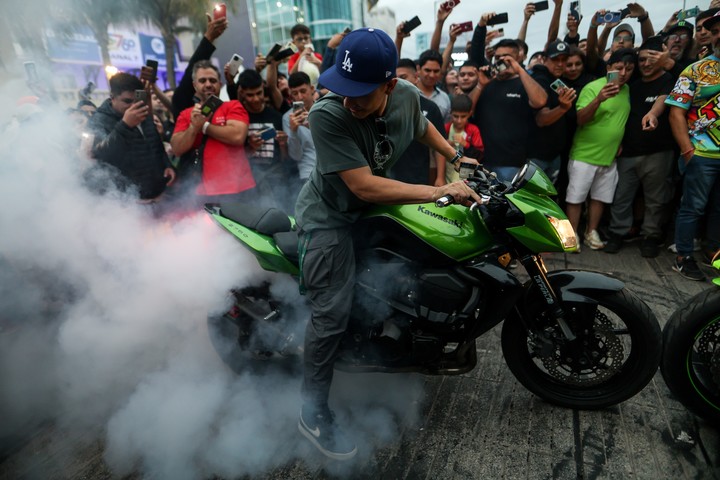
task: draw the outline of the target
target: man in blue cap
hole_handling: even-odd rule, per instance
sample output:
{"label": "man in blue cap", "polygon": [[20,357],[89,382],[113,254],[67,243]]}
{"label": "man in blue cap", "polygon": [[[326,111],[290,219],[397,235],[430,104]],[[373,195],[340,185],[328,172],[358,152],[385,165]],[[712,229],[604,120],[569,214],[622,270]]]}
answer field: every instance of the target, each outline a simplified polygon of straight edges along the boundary
{"label": "man in blue cap", "polygon": [[455,151],[421,113],[417,87],[396,77],[397,51],[392,39],[380,30],[365,28],[348,33],[337,49],[335,64],[321,75],[319,82],[331,92],[314,104],[309,115],[310,130],[316,148],[317,164],[301,191],[296,204],[296,219],[299,226],[302,281],[313,311],[305,333],[303,405],[298,425],[300,431],[325,455],[336,460],[348,460],[356,454],[356,446],[338,428],[328,404],[329,392],[341,340],[348,326],[355,280],[355,258],[350,229],[367,207],[373,204],[399,204],[431,202],[450,194],[458,204],[480,199],[463,181],[439,187],[409,184],[386,178],[387,172],[413,140],[418,140],[440,153],[457,166],[462,162],[478,163]]}

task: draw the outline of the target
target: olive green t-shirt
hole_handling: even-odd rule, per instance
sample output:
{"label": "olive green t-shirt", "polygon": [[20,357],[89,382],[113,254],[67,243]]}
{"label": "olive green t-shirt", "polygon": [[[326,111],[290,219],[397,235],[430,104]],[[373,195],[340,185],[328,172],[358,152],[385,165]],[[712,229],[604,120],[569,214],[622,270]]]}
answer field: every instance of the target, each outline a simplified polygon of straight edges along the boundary
{"label": "olive green t-shirt", "polygon": [[[593,118],[589,123],[579,126],[575,134],[570,155],[571,159],[599,166],[610,166],[615,159],[625,131],[625,125],[629,115],[630,109],[629,86],[623,85],[615,97],[609,98],[600,104]],[[578,111],[590,104],[600,91],[607,83],[607,79],[603,77],[587,84],[582,90],[579,96],[576,107]]]}
{"label": "olive green t-shirt", "polygon": [[309,115],[310,130],[316,150],[316,166],[299,194],[296,206],[296,221],[304,231],[345,227],[354,223],[369,204],[355,196],[336,172],[370,166],[374,175],[385,176],[391,167],[400,157],[410,143],[425,134],[428,122],[420,110],[419,92],[415,86],[403,80],[399,80],[389,96],[385,112],[386,132],[393,146],[392,154],[388,160],[380,165],[373,160],[376,145],[381,139],[373,115],[363,119],[356,119],[343,105],[343,97],[329,93],[313,105]]}

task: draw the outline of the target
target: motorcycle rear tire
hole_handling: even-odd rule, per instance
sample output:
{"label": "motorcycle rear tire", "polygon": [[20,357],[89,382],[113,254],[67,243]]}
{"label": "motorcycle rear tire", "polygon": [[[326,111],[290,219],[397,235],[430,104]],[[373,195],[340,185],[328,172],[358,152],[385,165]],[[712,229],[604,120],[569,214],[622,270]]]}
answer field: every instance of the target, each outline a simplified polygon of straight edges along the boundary
{"label": "motorcycle rear tire", "polygon": [[[720,426],[720,385],[710,377],[709,367],[694,355],[696,343],[710,327],[717,328],[720,317],[720,289],[712,288],[697,294],[672,314],[663,331],[663,352],[661,371],[666,384],[674,396],[690,411],[714,425]],[[720,339],[714,336],[714,355],[719,355]]]}
{"label": "motorcycle rear tire", "polygon": [[[517,314],[505,320],[502,331],[502,348],[507,365],[518,381],[534,394],[548,402],[562,407],[589,410],[600,409],[615,405],[637,394],[648,384],[657,371],[661,355],[661,331],[657,320],[649,307],[632,293],[624,289],[616,292],[587,293],[586,296],[594,298],[603,309],[610,312],[624,324],[631,341],[631,350],[615,374],[600,383],[581,385],[563,381],[553,376],[535,362],[530,342],[529,332]],[[525,320],[530,324],[535,323],[535,319],[529,318]],[[535,309],[540,316],[540,306]]]}

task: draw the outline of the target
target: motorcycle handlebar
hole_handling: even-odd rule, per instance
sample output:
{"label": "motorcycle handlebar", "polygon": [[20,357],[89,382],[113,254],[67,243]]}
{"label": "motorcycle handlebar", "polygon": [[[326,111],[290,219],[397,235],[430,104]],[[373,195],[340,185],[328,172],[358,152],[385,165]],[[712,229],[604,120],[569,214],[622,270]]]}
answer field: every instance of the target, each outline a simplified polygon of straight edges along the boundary
{"label": "motorcycle handlebar", "polygon": [[454,199],[455,198],[449,195],[446,195],[441,197],[435,201],[435,205],[440,208],[448,206],[454,203],[455,203]]}

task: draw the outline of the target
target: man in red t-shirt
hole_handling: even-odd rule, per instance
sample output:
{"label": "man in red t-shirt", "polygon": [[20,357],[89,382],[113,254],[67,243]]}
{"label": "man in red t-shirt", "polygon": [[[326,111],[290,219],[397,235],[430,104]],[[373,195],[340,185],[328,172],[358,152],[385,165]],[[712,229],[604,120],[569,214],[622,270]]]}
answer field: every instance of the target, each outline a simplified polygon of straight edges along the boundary
{"label": "man in red t-shirt", "polygon": [[[221,88],[220,73],[209,61],[201,61],[196,63],[193,69],[193,84],[199,103],[182,111],[177,120],[171,143],[174,152],[187,162],[197,148],[202,150],[201,175],[195,191],[200,203],[224,201],[232,199],[246,201],[253,200],[249,194],[256,185],[244,149],[248,129],[249,119],[248,114],[242,104],[235,100],[224,102],[214,113],[207,117],[201,113],[201,105],[212,95],[218,96]],[[192,181],[188,172],[183,180],[181,172],[181,179],[186,185]],[[180,171],[193,168],[181,164]],[[204,139],[205,145],[201,147]]]}

